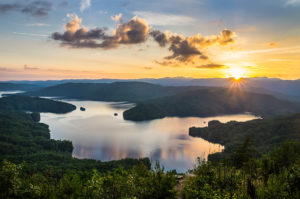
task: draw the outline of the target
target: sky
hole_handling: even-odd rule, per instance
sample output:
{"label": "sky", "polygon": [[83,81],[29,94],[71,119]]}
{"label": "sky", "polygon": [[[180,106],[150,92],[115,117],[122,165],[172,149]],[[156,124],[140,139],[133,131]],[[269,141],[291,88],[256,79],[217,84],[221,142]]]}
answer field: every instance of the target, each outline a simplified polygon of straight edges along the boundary
{"label": "sky", "polygon": [[13,80],[83,79],[117,78],[124,79],[175,77],[207,78],[246,77],[263,77],[287,79],[300,79],[300,0],[150,0],[12,0],[0,0],[0,81]]}

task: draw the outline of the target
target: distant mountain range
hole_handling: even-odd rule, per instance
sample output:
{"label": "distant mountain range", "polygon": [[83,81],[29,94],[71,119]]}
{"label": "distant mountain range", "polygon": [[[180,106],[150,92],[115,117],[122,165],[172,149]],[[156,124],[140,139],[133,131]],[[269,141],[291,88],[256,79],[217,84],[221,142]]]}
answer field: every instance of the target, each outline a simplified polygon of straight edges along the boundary
{"label": "distant mountain range", "polygon": [[12,83],[1,83],[0,81],[0,91],[24,91],[35,90],[41,88],[41,86],[37,84],[28,84]]}
{"label": "distant mountain range", "polygon": [[118,101],[139,102],[160,97],[171,96],[183,92],[198,89],[202,87],[189,86],[191,87],[184,87],[164,86],[141,82],[116,82],[114,83],[70,83],[62,84],[45,88],[38,90],[25,93],[25,95],[38,96],[53,96],[72,99],[96,100],[103,101]]}
{"label": "distant mountain range", "polygon": [[[1,89],[1,84],[6,83],[22,84],[28,85],[32,85],[40,87],[47,87],[61,84],[72,83],[102,83],[125,82],[142,82],[156,84],[166,86],[198,86],[221,87],[229,87],[236,83],[233,78],[213,78],[201,79],[178,77],[172,78],[168,78],[163,78],[155,79],[151,78],[137,79],[95,79],[97,80],[89,79],[74,79],[58,80],[36,81],[18,81],[0,82],[0,91]],[[300,101],[300,79],[296,80],[283,80],[275,78],[242,78],[240,81],[240,86],[243,90],[260,93],[266,93],[271,94],[277,97],[294,101]]]}

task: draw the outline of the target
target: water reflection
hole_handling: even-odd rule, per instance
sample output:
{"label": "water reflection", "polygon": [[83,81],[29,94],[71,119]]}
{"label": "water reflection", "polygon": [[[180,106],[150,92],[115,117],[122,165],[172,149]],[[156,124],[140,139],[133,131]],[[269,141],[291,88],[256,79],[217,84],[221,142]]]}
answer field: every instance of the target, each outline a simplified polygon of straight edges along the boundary
{"label": "water reflection", "polygon": [[[186,171],[188,169],[192,168],[196,161],[197,157],[207,158],[208,154],[222,150],[222,146],[210,143],[200,138],[195,138],[188,136],[188,129],[192,126],[206,126],[209,120],[218,120],[225,122],[233,120],[242,121],[250,120],[255,118],[254,116],[241,114],[242,115],[231,115],[215,117],[201,118],[196,117],[178,118],[167,118],[143,122],[132,122],[123,120],[122,112],[133,105],[132,104],[69,100],[67,101],[77,106],[77,110],[67,114],[60,115],[49,113],[41,113],[41,122],[49,124],[51,132],[51,137],[55,139],[63,139],[72,140],[74,147],[73,156],[80,158],[91,158],[104,161],[115,160],[130,157],[134,158],[145,157],[150,157],[152,161],[158,160],[168,169],[175,169],[180,172]],[[78,107],[85,107],[87,111],[80,111]],[[119,113],[115,117],[114,113]]]}

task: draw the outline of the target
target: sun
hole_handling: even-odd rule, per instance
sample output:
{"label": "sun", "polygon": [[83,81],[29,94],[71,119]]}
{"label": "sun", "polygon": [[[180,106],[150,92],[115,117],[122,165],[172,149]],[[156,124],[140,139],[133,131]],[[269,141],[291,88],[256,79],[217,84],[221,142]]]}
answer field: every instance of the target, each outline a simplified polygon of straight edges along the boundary
{"label": "sun", "polygon": [[228,74],[230,74],[226,77],[230,77],[236,79],[234,80],[238,80],[243,77],[244,77],[245,73],[245,70],[242,68],[231,68],[228,70]]}

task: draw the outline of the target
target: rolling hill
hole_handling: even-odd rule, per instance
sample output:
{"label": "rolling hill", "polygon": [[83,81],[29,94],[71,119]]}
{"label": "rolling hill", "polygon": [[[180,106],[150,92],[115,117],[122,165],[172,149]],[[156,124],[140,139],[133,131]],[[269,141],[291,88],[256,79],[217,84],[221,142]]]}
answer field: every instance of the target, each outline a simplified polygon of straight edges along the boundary
{"label": "rolling hill", "polygon": [[53,100],[40,98],[36,97],[32,97],[20,95],[11,95],[9,96],[0,98],[0,111],[22,111],[41,112],[62,113],[67,113],[72,111],[76,109],[76,106],[73,105],[68,103]]}
{"label": "rolling hill", "polygon": [[0,91],[20,91],[18,90],[27,91],[38,89],[42,87],[36,84],[25,84],[9,83],[0,82]]}
{"label": "rolling hill", "polygon": [[151,99],[173,95],[184,91],[193,90],[201,88],[202,87],[174,87],[162,86],[148,83],[138,82],[116,82],[114,83],[71,83],[63,84],[45,88],[35,91],[25,93],[26,95],[37,96],[53,96],[66,98],[79,99],[89,100],[110,101],[121,101],[138,102]]}
{"label": "rolling hill", "polygon": [[199,116],[201,117],[249,112],[265,117],[276,115],[295,113],[300,112],[300,106],[291,102],[278,99],[270,95],[247,92],[242,91],[238,89],[212,88],[206,88],[208,89],[194,90],[185,92],[174,95],[152,100],[149,100],[138,104],[134,107],[124,112],[124,118],[128,120],[139,121],[155,119],[170,116],[186,117],[187,116]]}

